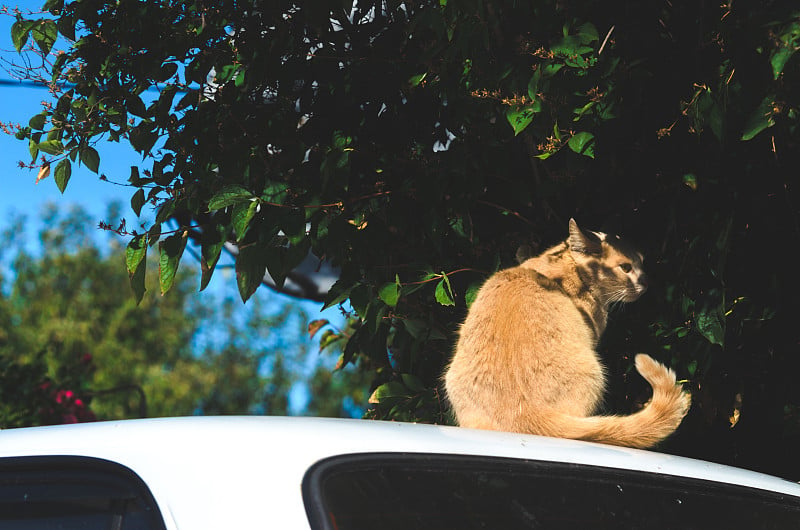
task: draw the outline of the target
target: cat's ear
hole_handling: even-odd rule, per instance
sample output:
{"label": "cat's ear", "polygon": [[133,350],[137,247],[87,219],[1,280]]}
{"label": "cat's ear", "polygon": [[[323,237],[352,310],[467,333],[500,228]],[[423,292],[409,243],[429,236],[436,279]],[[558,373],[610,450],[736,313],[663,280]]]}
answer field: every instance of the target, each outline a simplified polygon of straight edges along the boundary
{"label": "cat's ear", "polygon": [[584,254],[591,255],[598,255],[602,253],[602,241],[594,232],[583,232],[578,226],[574,219],[571,218],[569,222],[569,234],[568,243],[570,250]]}

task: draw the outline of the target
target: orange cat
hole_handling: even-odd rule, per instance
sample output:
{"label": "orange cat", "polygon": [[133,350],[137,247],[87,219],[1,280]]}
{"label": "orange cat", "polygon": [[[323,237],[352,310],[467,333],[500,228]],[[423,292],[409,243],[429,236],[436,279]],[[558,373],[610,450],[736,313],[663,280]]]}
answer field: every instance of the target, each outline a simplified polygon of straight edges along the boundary
{"label": "orange cat", "polygon": [[645,354],[636,355],[636,369],[653,387],[653,398],[642,410],[627,416],[592,416],[602,399],[606,387],[604,370],[595,349],[606,324],[609,307],[617,302],[632,302],[643,294],[647,287],[640,254],[626,246],[618,237],[597,232],[584,232],[570,219],[568,240],[517,266],[494,274],[481,288],[462,327],[455,354],[445,376],[446,391],[460,426],[579,439],[640,448],[651,447],[670,435],[680,424],[690,405],[690,398],[676,382],[675,373]]}

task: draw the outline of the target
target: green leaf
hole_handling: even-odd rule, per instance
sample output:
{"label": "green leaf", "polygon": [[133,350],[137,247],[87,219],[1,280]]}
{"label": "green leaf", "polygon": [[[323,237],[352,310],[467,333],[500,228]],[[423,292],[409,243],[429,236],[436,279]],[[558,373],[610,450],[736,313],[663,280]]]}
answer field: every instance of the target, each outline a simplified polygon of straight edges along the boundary
{"label": "green leaf", "polygon": [[134,194],[131,199],[131,207],[137,217],[141,215],[141,210],[145,203],[146,202],[144,189],[139,188]]}
{"label": "green leaf", "polygon": [[330,323],[327,319],[317,319],[312,321],[308,324],[308,328],[309,338],[313,339],[316,334],[320,329],[324,327]]}
{"label": "green leaf", "polygon": [[763,99],[759,105],[749,117],[741,138],[742,141],[747,141],[753,138],[767,128],[771,127],[775,124],[774,117],[774,96],[769,95]]}
{"label": "green leaf", "polygon": [[687,371],[690,377],[694,377],[695,375],[697,370],[698,364],[696,360],[692,360],[687,366]]}
{"label": "green leaf", "polygon": [[166,62],[162,65],[157,78],[158,80],[164,82],[174,76],[178,71],[178,65],[173,62]]}
{"label": "green leaf", "polygon": [[595,26],[591,23],[586,22],[577,28],[577,35],[579,39],[582,44],[589,44],[595,41],[599,41],[599,35],[597,30]]}
{"label": "green leaf", "polygon": [[71,162],[67,159],[61,159],[55,168],[54,175],[55,183],[62,194],[63,194],[70,179],[71,175]]}
{"label": "green leaf", "polygon": [[455,304],[454,296],[452,290],[449,280],[446,274],[442,273],[442,279],[437,284],[435,290],[435,298],[438,303],[445,306],[454,306]]}
{"label": "green leaf", "polygon": [[59,33],[71,41],[76,41],[75,22],[74,17],[68,15],[62,11],[59,17],[56,22],[57,28]]}
{"label": "green leaf", "polygon": [[245,302],[252,296],[261,284],[266,273],[267,266],[265,256],[266,250],[261,245],[251,244],[251,245],[240,247],[238,256],[236,258],[236,269],[237,283],[242,301]]}
{"label": "green leaf", "polygon": [[31,157],[32,162],[35,161],[38,156],[39,153],[38,142],[32,138],[30,139],[29,140],[29,150]]}
{"label": "green leaf", "polygon": [[147,118],[147,111],[146,107],[144,103],[139,96],[131,93],[125,102],[126,104],[127,112],[135,116],[142,118]]}
{"label": "green leaf", "polygon": [[63,145],[61,140],[55,139],[50,140],[46,140],[37,144],[38,149],[43,152],[52,155],[59,155],[63,153],[64,149]]}
{"label": "green leaf", "polygon": [[778,79],[782,73],[786,63],[797,50],[792,48],[787,48],[780,48],[774,51],[770,59],[770,62],[772,67],[774,79]]}
{"label": "green leaf", "polygon": [[245,236],[248,230],[250,223],[254,216],[257,210],[259,205],[258,201],[254,199],[250,199],[249,202],[239,202],[234,204],[231,215],[231,223],[238,242],[241,241]]}
{"label": "green leaf", "polygon": [[160,240],[162,229],[160,222],[155,222],[147,232],[149,244],[149,246],[153,247]]}
{"label": "green leaf", "polygon": [[413,88],[418,86],[418,85],[424,81],[427,76],[427,72],[424,73],[420,74],[418,74],[413,76],[408,80],[409,86]]}
{"label": "green leaf", "polygon": [[388,311],[388,306],[380,300],[372,299],[368,305],[364,315],[364,326],[368,327],[368,328],[373,335],[377,334],[380,327]]}
{"label": "green leaf", "polygon": [[571,150],[579,154],[593,158],[594,158],[594,143],[595,139],[593,134],[588,132],[579,132],[572,136],[568,141],[568,145]]}
{"label": "green leaf", "polygon": [[204,290],[208,285],[225,243],[227,230],[226,227],[220,224],[215,224],[203,230],[200,243],[201,245],[201,278],[200,291]]}
{"label": "green leaf", "polygon": [[545,65],[542,69],[542,77],[546,79],[552,77],[557,73],[564,67],[564,63],[557,63]]}
{"label": "green leaf", "polygon": [[19,19],[11,26],[11,35],[13,44],[17,52],[20,52],[25,45],[32,27],[37,22],[35,21]]}
{"label": "green leaf", "polygon": [[690,188],[692,191],[696,191],[698,187],[698,183],[696,175],[692,173],[684,174],[682,180],[683,184]]}
{"label": "green leaf", "polygon": [[465,301],[468,308],[470,307],[477,297],[479,291],[481,286],[479,282],[471,283],[467,288],[465,295]]}
{"label": "green leaf", "polygon": [[697,330],[712,344],[724,346],[725,328],[725,316],[724,311],[720,306],[706,311],[700,312],[696,318]]}
{"label": "green leaf", "polygon": [[243,68],[239,70],[238,71],[234,78],[234,86],[238,88],[239,87],[243,86],[245,84],[246,76],[246,69]]}
{"label": "green leaf", "polygon": [[421,319],[412,318],[402,319],[404,330],[415,339],[420,340],[425,340],[430,333],[430,325]]}
{"label": "green leaf", "polygon": [[147,234],[142,234],[133,237],[126,249],[125,257],[131,288],[137,305],[140,303],[146,290],[145,285],[146,259],[147,247]]}
{"label": "green leaf", "polygon": [[400,289],[399,281],[387,283],[380,287],[378,291],[378,297],[389,306],[396,307],[399,299]]}
{"label": "green leaf", "polygon": [[[568,35],[552,44],[550,51],[559,56],[573,56],[578,55],[581,53],[585,53],[585,48],[580,38],[574,35]],[[588,50],[592,51],[590,47]]]}
{"label": "green leaf", "polygon": [[306,236],[306,220],[304,210],[299,208],[283,208],[282,217],[280,225],[284,233],[292,244],[299,244]]}
{"label": "green leaf", "polygon": [[420,393],[427,390],[424,384],[420,378],[412,374],[408,373],[401,374],[401,379],[403,383],[406,387],[414,392]]}
{"label": "green leaf", "polygon": [[528,95],[531,100],[536,100],[540,97],[538,96],[540,84],[542,77],[542,68],[537,68],[534,72],[529,80],[527,88]]}
{"label": "green leaf", "polygon": [[251,200],[256,197],[252,193],[243,187],[234,185],[225,187],[211,198],[209,202],[209,210],[213,211],[225,208],[234,204]]}
{"label": "green leaf", "polygon": [[167,221],[172,214],[174,213],[175,209],[175,199],[167,199],[162,201],[157,211],[156,216],[155,223],[159,224]]}
{"label": "green leaf", "polygon": [[145,155],[149,154],[159,137],[159,135],[156,131],[156,124],[150,121],[143,121],[129,131],[129,141],[131,145],[136,151]]}
{"label": "green leaf", "polygon": [[184,231],[183,233],[174,234],[167,237],[163,240],[159,242],[159,251],[160,255],[159,262],[159,280],[162,295],[166,294],[173,286],[181,257],[186,245],[188,236],[188,232]]}
{"label": "green leaf", "polygon": [[267,271],[278,289],[282,289],[286,277],[291,268],[288,262],[288,248],[281,246],[269,248],[265,253],[264,257],[266,262]]}
{"label": "green leaf", "polygon": [[[345,340],[345,335],[337,333],[330,329],[326,329],[323,333],[319,340],[319,351],[320,353],[327,348],[335,344]],[[340,358],[340,361],[343,361],[343,358]]]}
{"label": "green leaf", "polygon": [[351,290],[357,285],[339,278],[328,291],[327,297],[322,309],[323,310],[343,302],[348,299]]}
{"label": "green leaf", "polygon": [[44,129],[46,123],[47,117],[47,112],[42,112],[32,117],[29,121],[29,125],[32,129],[40,131]]}
{"label": "green leaf", "polygon": [[229,81],[238,70],[240,66],[233,64],[229,64],[221,67],[215,70],[215,82],[219,84],[223,84]]}
{"label": "green leaf", "polygon": [[784,31],[777,35],[777,47],[771,54],[770,59],[770,63],[772,67],[774,79],[778,79],[783,72],[785,66],[788,61],[800,47],[800,22],[793,22],[788,25]]}
{"label": "green leaf", "polygon": [[90,170],[95,173],[98,173],[100,159],[99,154],[96,149],[87,146],[80,150],[80,161]]}
{"label": "green leaf", "polygon": [[146,256],[147,244],[147,234],[141,234],[133,237],[127,246],[125,255],[126,265],[129,274],[135,272]]}
{"label": "green leaf", "polygon": [[131,166],[131,172],[128,181],[132,186],[139,186],[143,184],[142,180],[140,176],[139,168],[136,166]]}
{"label": "green leaf", "polygon": [[377,404],[388,400],[406,397],[408,396],[408,392],[406,388],[402,383],[395,381],[391,381],[378,386],[368,399],[368,403]]}
{"label": "green leaf", "polygon": [[30,34],[44,55],[49,54],[58,36],[58,31],[55,21],[47,19],[40,19],[31,27]]}
{"label": "green leaf", "polygon": [[594,101],[590,101],[583,106],[584,107],[574,109],[574,113],[573,122],[578,122],[583,116],[585,114],[595,106],[596,102]]}
{"label": "green leaf", "polygon": [[190,106],[197,105],[199,99],[197,90],[189,90],[179,101],[175,108],[176,112],[182,110]]}
{"label": "green leaf", "polygon": [[353,138],[345,134],[341,131],[336,130],[333,134],[333,146],[337,149],[342,150],[346,148],[351,145]]}
{"label": "green leaf", "polygon": [[357,283],[350,292],[349,301],[351,306],[360,317],[364,317],[369,303],[373,299],[374,295],[372,287],[364,283]]}
{"label": "green leaf", "polygon": [[531,124],[536,113],[542,108],[539,103],[531,104],[531,105],[511,107],[506,111],[506,117],[511,126],[516,136]]}
{"label": "green leaf", "polygon": [[177,92],[177,87],[174,85],[169,85],[163,89],[157,101],[154,105],[154,112],[151,112],[160,126],[164,126],[168,124],[171,118],[169,118],[173,100]]}
{"label": "green leaf", "polygon": [[365,327],[361,326],[354,332],[345,345],[343,352],[336,365],[334,370],[339,370],[343,368],[352,361],[357,352],[361,349],[361,339],[364,333]]}

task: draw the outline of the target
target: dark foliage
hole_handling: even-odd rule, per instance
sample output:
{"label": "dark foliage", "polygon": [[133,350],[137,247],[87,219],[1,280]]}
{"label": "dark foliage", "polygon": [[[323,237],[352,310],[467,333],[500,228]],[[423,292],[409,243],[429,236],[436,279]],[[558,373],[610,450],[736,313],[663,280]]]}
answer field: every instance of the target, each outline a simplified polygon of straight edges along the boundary
{"label": "dark foliage", "polygon": [[[54,18],[15,23],[14,38],[19,49],[29,36],[43,54],[51,51],[53,31],[77,41],[51,65],[58,99],[18,134],[30,144],[35,165],[52,164],[57,185],[66,186],[74,162],[98,171],[97,140],[129,141],[152,165],[131,171],[132,205],[138,210],[148,203],[158,207],[157,221],[145,234],[134,234],[126,260],[137,298],[142,296],[144,255],[158,245],[162,291],[168,291],[189,236],[202,244],[203,286],[211,275],[224,240],[238,244],[237,279],[243,300],[252,295],[266,271],[279,283],[310,252],[341,267],[341,279],[330,292],[329,305],[348,301],[356,320],[348,331],[322,333],[323,342],[343,344],[341,366],[357,362],[374,372],[372,417],[441,422],[448,419],[437,385],[457,328],[476,286],[496,268],[510,265],[523,242],[536,250],[564,238],[569,216],[588,228],[603,228],[625,235],[643,249],[654,285],[644,299],[617,314],[601,347],[613,381],[610,410],[627,411],[646,389],[638,377],[628,378],[634,352],[645,351],[672,365],[693,391],[694,407],[678,433],[663,449],[799,478],[800,462],[792,449],[800,442],[796,265],[790,249],[798,242],[797,172],[800,15],[784,2],[735,3],[704,2],[488,1],[231,2],[78,0],[68,3],[51,0],[46,4]],[[178,231],[162,232],[162,223],[171,218],[180,222]],[[150,102],[144,90],[155,87],[159,94]]]}

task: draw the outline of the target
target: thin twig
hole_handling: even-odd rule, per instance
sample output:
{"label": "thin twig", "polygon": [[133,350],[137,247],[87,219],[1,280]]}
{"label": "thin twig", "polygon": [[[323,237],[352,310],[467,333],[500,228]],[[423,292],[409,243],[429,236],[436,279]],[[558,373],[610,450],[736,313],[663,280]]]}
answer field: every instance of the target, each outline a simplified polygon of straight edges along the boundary
{"label": "thin twig", "polygon": [[402,282],[401,285],[420,285],[442,279],[445,276],[450,276],[457,273],[462,272],[474,272],[486,275],[488,272],[472,268],[460,268],[447,273],[437,274],[430,278],[423,280],[412,282]]}
{"label": "thin twig", "polygon": [[512,215],[522,221],[531,226],[535,226],[534,223],[524,217],[519,213],[497,204],[487,201],[483,200],[479,200],[478,203],[498,209],[505,213]]}
{"label": "thin twig", "polygon": [[607,33],[598,51],[598,55],[602,54],[607,43],[611,35],[615,28],[615,24],[614,26],[613,24]]}

